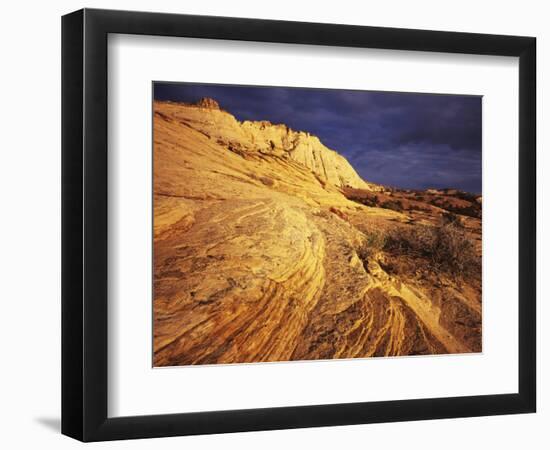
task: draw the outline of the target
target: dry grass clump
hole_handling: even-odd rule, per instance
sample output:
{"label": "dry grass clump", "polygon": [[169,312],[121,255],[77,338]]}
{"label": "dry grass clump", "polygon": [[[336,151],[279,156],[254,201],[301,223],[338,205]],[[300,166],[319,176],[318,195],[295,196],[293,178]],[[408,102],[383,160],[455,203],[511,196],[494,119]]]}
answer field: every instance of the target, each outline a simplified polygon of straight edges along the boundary
{"label": "dry grass clump", "polygon": [[379,231],[370,231],[365,234],[365,239],[362,244],[357,251],[358,256],[363,262],[366,268],[367,261],[373,257],[377,253],[384,250],[386,243],[386,233]]}
{"label": "dry grass clump", "polygon": [[409,256],[413,258],[420,258],[428,262],[429,266],[434,270],[446,272],[456,276],[465,276],[480,273],[481,260],[476,251],[473,243],[464,232],[461,225],[452,221],[445,221],[438,226],[429,226],[419,225],[412,227],[395,228],[390,231],[386,240],[385,250],[392,254]]}
{"label": "dry grass clump", "polygon": [[435,272],[445,272],[454,276],[467,276],[480,274],[481,260],[476,251],[473,243],[465,233],[460,222],[456,222],[446,217],[438,226],[419,225],[411,226],[399,226],[389,230],[385,233],[379,232],[370,232],[366,234],[366,239],[358,251],[358,255],[366,265],[368,259],[372,258],[375,253],[382,251],[392,258],[397,260],[401,257],[407,257],[418,261],[428,269]]}
{"label": "dry grass clump", "polygon": [[378,205],[382,208],[388,209],[399,212],[403,212],[405,209],[402,201],[400,200],[388,200]]}
{"label": "dry grass clump", "polygon": [[452,212],[446,212],[443,213],[441,220],[442,220],[443,224],[451,224],[455,225],[460,228],[463,228],[463,224],[461,219],[460,216]]}

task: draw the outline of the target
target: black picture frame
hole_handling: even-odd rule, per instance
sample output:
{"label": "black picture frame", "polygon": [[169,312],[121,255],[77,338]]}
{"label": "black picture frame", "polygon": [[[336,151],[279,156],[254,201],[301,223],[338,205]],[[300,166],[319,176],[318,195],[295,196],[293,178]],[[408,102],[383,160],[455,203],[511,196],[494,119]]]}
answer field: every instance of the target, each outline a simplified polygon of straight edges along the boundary
{"label": "black picture frame", "polygon": [[[536,59],[536,38],[525,37],[264,20],[85,9],[62,17],[62,433],[83,441],[92,441],[342,425],[536,412]],[[303,406],[109,418],[107,414],[108,385],[107,374],[107,239],[108,235],[107,218],[107,38],[109,33],[248,41],[489,55],[519,56],[519,292],[519,384],[517,393],[460,397]]]}

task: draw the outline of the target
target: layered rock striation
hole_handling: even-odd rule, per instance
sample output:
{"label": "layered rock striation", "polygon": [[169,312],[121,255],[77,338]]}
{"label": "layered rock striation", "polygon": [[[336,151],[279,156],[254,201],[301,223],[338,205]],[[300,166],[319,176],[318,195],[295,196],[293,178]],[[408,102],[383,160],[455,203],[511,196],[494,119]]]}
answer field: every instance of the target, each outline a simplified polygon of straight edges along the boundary
{"label": "layered rock striation", "polygon": [[177,120],[195,129],[203,132],[221,144],[236,152],[258,153],[286,158],[299,163],[311,170],[321,181],[340,187],[346,186],[371,190],[377,188],[375,184],[366,183],[356,172],[349,162],[342,156],[335,151],[327,147],[315,136],[303,131],[295,131],[283,124],[273,124],[268,121],[239,121],[231,114],[221,109],[219,104],[215,100],[208,98],[203,98],[195,104],[158,103],[160,107]]}
{"label": "layered rock striation", "polygon": [[[324,146],[315,136],[266,122],[239,122],[212,99],[204,99],[193,105],[165,102],[154,102],[154,366],[346,358],[472,352],[481,350],[481,283],[477,276],[464,280],[441,273],[432,273],[410,257],[392,257],[372,240],[372,230],[379,232],[396,227],[428,227],[448,213],[449,193],[442,202],[436,194],[379,192],[382,188],[362,180],[344,157]],[[461,226],[474,239],[480,238],[480,218],[460,216]],[[456,203],[456,211],[469,210]]]}

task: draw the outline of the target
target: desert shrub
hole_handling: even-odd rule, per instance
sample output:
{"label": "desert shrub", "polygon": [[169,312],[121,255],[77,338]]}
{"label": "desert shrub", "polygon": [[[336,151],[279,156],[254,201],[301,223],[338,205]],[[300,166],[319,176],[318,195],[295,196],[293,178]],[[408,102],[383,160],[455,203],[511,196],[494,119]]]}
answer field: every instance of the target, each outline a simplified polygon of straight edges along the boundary
{"label": "desert shrub", "polygon": [[464,276],[479,273],[481,265],[481,261],[475,249],[474,245],[464,232],[461,227],[451,222],[443,223],[438,226],[417,225],[413,227],[397,227],[391,230],[386,237],[385,250],[395,255],[405,255],[415,258],[422,258],[429,264],[432,269],[447,272],[456,276]]}
{"label": "desert shrub", "polygon": [[445,224],[452,224],[458,227],[463,228],[463,225],[461,220],[459,216],[456,214],[452,212],[444,212],[442,216],[442,222]]}
{"label": "desert shrub", "polygon": [[[442,208],[453,214],[468,216],[473,218],[477,218],[481,219],[482,215],[482,206],[475,200],[466,206],[460,206],[453,203],[446,199],[434,198],[429,200],[429,203],[437,207]],[[467,200],[467,198],[460,198],[463,200]]]}
{"label": "desert shrub", "polygon": [[405,273],[409,273],[414,272],[416,267],[413,263],[402,258],[389,258],[378,262],[382,269],[386,272],[391,275],[399,275]]}
{"label": "desert shrub", "polygon": [[386,242],[386,236],[385,232],[372,230],[365,233],[365,238],[360,246],[357,251],[358,256],[361,260],[365,268],[367,268],[368,261],[373,257],[373,255],[381,251],[385,248]]}
{"label": "desert shrub", "polygon": [[358,193],[353,192],[352,190],[348,190],[345,194],[348,199],[367,206],[371,207],[375,207],[379,205],[379,200],[377,195],[369,193],[365,191],[362,191]]}
{"label": "desert shrub", "polygon": [[372,231],[367,233],[364,240],[363,244],[377,251],[383,250],[386,244],[386,234],[382,231]]}
{"label": "desert shrub", "polygon": [[362,202],[364,205],[372,207],[376,207],[377,206],[379,202],[378,197],[377,195],[373,195],[373,196],[366,198],[363,199]]}
{"label": "desert shrub", "polygon": [[458,208],[453,208],[453,211],[459,214],[472,217],[481,219],[482,215],[481,207],[482,206],[477,203],[476,204],[472,204],[466,207]]}
{"label": "desert shrub", "polygon": [[380,205],[382,208],[389,209],[399,212],[401,212],[404,210],[403,203],[399,200],[390,200],[386,201]]}
{"label": "desert shrub", "polygon": [[475,203],[479,195],[462,191],[456,191],[454,194],[456,197],[467,201]]}
{"label": "desert shrub", "polygon": [[387,272],[396,274],[409,271],[422,267],[434,272],[443,272],[456,277],[464,277],[481,274],[481,259],[477,252],[474,244],[465,232],[458,216],[443,217],[440,224],[435,226],[415,224],[411,226],[400,225],[386,231],[373,229],[363,229],[364,240],[357,250],[358,255],[367,271],[368,261],[381,252],[385,254],[380,263]]}
{"label": "desert shrub", "polygon": [[431,212],[431,209],[428,207],[421,204],[420,204],[415,203],[410,206],[410,209],[414,211],[425,212]]}

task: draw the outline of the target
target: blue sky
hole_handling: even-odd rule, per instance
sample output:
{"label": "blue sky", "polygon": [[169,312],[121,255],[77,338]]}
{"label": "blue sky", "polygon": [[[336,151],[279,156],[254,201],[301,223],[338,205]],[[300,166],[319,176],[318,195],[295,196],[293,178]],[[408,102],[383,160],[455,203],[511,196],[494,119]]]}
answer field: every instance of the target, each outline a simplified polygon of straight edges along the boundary
{"label": "blue sky", "polygon": [[345,156],[364,179],[374,182],[404,188],[422,189],[452,187],[475,193],[481,193],[481,96],[467,96],[367,91],[196,84],[155,82],[154,87],[155,99],[194,102],[203,97],[209,97],[218,101],[221,107],[234,115],[240,120],[268,120],[274,123],[284,123],[295,130],[307,131],[319,137],[324,144]]}

